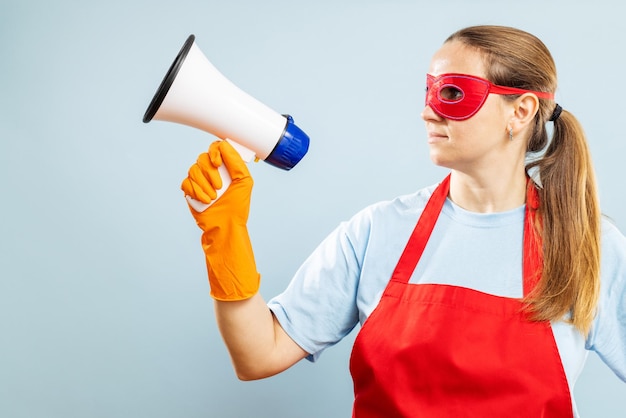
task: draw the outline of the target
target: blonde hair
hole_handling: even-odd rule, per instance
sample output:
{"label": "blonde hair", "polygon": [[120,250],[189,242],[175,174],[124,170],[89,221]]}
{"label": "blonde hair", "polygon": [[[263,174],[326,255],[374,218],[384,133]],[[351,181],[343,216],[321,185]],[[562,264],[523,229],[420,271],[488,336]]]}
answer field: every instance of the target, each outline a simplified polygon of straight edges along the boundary
{"label": "blonde hair", "polygon": [[[542,238],[543,268],[535,290],[524,298],[533,320],[541,321],[565,319],[586,335],[593,320],[599,294],[601,216],[596,189],[595,176],[585,134],[580,123],[570,112],[563,110],[555,121],[552,137],[548,137],[546,126],[555,107],[554,100],[540,99],[539,109],[535,117],[533,131],[528,142],[527,153],[540,156],[527,163],[527,170],[538,169],[541,185],[538,189],[540,200],[539,217],[542,221],[535,226],[538,236]],[[488,80],[496,84],[538,91],[555,92],[557,84],[556,67],[549,51],[542,41],[533,35],[515,28],[499,26],[483,25],[462,29],[451,35],[446,41],[458,41],[481,52],[484,57]]]}

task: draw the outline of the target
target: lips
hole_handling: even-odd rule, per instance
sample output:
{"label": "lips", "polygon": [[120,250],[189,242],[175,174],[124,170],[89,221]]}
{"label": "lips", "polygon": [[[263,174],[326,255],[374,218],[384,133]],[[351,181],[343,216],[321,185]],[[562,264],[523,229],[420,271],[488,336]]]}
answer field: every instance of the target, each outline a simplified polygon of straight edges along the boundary
{"label": "lips", "polygon": [[441,142],[447,140],[447,135],[435,132],[428,132],[428,143],[434,143]]}

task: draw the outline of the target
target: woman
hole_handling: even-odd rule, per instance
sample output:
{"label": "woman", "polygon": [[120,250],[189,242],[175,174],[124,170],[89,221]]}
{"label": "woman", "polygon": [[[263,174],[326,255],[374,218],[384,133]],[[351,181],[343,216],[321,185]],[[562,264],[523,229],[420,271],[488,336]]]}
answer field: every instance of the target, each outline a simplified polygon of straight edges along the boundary
{"label": "woman", "polygon": [[[626,238],[600,216],[593,170],[583,130],[573,115],[555,103],[556,69],[549,51],[539,39],[518,29],[496,26],[477,26],[463,29],[450,36],[432,58],[427,81],[426,103],[423,112],[432,162],[451,171],[439,185],[368,207],[334,230],[304,263],[285,292],[266,303],[258,293],[259,279],[246,227],[252,181],[245,165],[227,142],[217,142],[193,165],[181,188],[189,197],[210,203],[221,183],[216,167],[224,163],[234,180],[227,192],[202,214],[191,210],[200,228],[219,327],[240,379],[258,379],[281,372],[305,357],[313,360],[361,323],[350,361],[355,390],[354,417],[542,416],[577,417],[572,388],[585,360],[585,350],[594,350],[621,379],[626,381]],[[548,139],[547,124],[553,122],[553,136]]]}

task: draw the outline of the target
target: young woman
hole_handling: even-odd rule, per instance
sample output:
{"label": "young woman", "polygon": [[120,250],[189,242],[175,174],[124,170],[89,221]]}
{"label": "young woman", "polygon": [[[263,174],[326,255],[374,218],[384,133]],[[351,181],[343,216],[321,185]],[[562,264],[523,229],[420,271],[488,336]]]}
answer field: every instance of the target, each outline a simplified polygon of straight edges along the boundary
{"label": "young woman", "polygon": [[[475,26],[453,33],[433,56],[426,82],[425,122],[432,162],[451,171],[438,185],[368,207],[333,231],[304,263],[286,290],[267,304],[258,293],[259,278],[246,228],[252,180],[245,164],[227,142],[216,142],[191,168],[181,188],[188,197],[209,203],[222,183],[215,167],[225,164],[234,180],[229,189],[205,213],[191,212],[200,227],[219,327],[240,379],[258,379],[281,372],[305,357],[313,360],[360,324],[350,362],[355,394],[354,417],[445,417],[472,416],[577,417],[572,388],[585,360],[585,350],[594,350],[621,379],[626,381],[626,238],[600,214],[592,164],[583,131],[575,117],[555,103],[556,69],[549,51],[539,39],[518,29],[496,26]],[[554,134],[549,139],[547,127],[551,122]]]}

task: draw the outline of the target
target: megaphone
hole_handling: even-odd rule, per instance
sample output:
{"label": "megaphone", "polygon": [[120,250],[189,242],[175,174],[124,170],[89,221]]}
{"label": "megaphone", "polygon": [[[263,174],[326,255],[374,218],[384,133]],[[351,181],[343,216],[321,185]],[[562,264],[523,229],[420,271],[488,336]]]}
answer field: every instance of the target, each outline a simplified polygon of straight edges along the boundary
{"label": "megaphone", "polygon": [[[230,142],[246,162],[259,159],[284,170],[290,170],[305,156],[309,146],[309,137],[294,122],[292,116],[279,114],[261,102],[242,91],[219,72],[199,49],[192,34],[187,39],[162,81],[144,115],[143,122],[148,124],[152,119],[177,123],[200,129]],[[223,165],[219,169],[224,185],[218,192],[218,199],[232,181]],[[190,204],[196,211],[202,211],[210,206],[186,197]]]}

